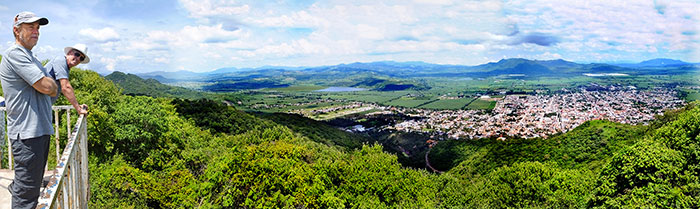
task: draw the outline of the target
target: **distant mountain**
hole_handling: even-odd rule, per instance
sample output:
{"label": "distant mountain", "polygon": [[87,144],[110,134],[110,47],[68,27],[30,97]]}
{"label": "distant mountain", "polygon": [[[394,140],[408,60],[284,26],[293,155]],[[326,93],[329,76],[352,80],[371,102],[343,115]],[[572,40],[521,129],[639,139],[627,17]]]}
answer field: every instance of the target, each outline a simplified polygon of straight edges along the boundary
{"label": "distant mountain", "polygon": [[306,67],[296,67],[276,66],[261,66],[263,67],[251,68],[236,68],[234,67],[220,68],[213,71],[201,73],[201,74],[212,75],[228,74],[244,72],[251,71],[256,71],[273,69],[278,70],[302,70],[308,68]]}
{"label": "distant mountain", "polygon": [[[269,66],[254,68],[221,68],[207,73],[196,73],[187,71],[169,72],[156,72],[137,74],[142,78],[151,78],[163,83],[167,83],[183,81],[192,81],[212,83],[206,90],[224,91],[255,88],[271,88],[292,85],[301,83],[313,85],[330,86],[357,86],[373,89],[388,89],[384,87],[405,86],[411,84],[410,88],[426,88],[427,86],[414,81],[418,79],[428,77],[465,78],[463,77],[482,78],[496,76],[513,76],[525,78],[573,76],[580,76],[586,73],[620,73],[632,75],[648,75],[681,74],[698,71],[698,65],[670,59],[656,59],[634,64],[609,64],[603,63],[581,64],[560,59],[554,60],[532,60],[520,58],[510,58],[475,66],[453,65],[444,65],[421,62],[406,62],[384,61],[364,63],[359,62],[329,66],[309,67],[291,67]],[[367,78],[375,78],[385,80],[378,84]]]}
{"label": "distant mountain", "polygon": [[568,61],[561,59],[555,59],[557,60],[552,60],[534,61],[542,65],[546,66],[550,68],[574,68],[580,65],[580,64]]}
{"label": "distant mountain", "polygon": [[684,61],[671,59],[662,58],[658,58],[656,59],[655,59],[643,61],[639,63],[628,63],[614,64],[614,65],[622,67],[634,68],[647,67],[675,67],[688,65],[692,65],[692,63],[682,62]]}
{"label": "distant mountain", "polygon": [[480,75],[479,77],[489,76],[508,75],[517,75],[532,76],[551,75],[558,74],[553,71],[548,67],[542,64],[553,65],[562,65],[563,63],[556,62],[548,63],[541,63],[538,61],[529,60],[520,58],[512,58],[510,59],[503,59],[497,62],[493,62],[481,65],[476,66],[472,69],[474,69],[481,73],[475,73],[475,75]]}
{"label": "distant mountain", "polygon": [[157,71],[137,74],[135,74],[144,79],[154,79],[162,83],[171,83],[181,81],[193,81],[198,80],[205,79],[209,76],[206,74],[193,72],[189,71],[182,70],[180,71],[173,72]]}
{"label": "distant mountain", "polygon": [[241,69],[233,67],[229,67],[227,68],[220,68],[213,71],[206,73],[209,74],[221,74],[230,73],[242,71],[245,69]]}
{"label": "distant mountain", "polygon": [[679,65],[683,65],[690,64],[679,60],[667,59],[654,59],[650,60],[644,61],[638,64],[645,66],[668,66],[672,65],[675,66]]}

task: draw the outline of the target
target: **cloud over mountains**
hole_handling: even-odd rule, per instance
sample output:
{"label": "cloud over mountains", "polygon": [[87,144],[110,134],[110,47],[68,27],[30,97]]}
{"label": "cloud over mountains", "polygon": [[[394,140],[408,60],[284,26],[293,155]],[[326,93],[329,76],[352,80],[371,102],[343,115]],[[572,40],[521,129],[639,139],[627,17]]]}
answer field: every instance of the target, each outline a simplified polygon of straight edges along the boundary
{"label": "cloud over mountains", "polygon": [[[433,63],[473,65],[510,57],[521,57],[531,59],[564,59],[585,62],[637,61],[659,57],[670,57],[700,63],[700,14],[696,12],[700,2],[690,0],[668,1],[582,1],[566,2],[539,0],[535,1],[455,1],[451,0],[377,1],[252,1],[194,0],[166,1],[107,1],[58,3],[46,0],[41,8],[32,7],[37,3],[15,1],[4,3],[0,16],[10,17],[20,11],[30,10],[51,20],[51,24],[43,27],[39,44],[55,50],[44,57],[53,57],[64,47],[80,42],[89,44],[91,56],[97,58],[88,67],[135,72],[160,70],[173,71],[179,70],[206,71],[223,67],[255,67],[267,65],[312,66],[383,60],[410,61],[424,61]],[[0,26],[9,31],[8,24],[0,20]],[[12,43],[11,37],[5,37],[3,43]]]}

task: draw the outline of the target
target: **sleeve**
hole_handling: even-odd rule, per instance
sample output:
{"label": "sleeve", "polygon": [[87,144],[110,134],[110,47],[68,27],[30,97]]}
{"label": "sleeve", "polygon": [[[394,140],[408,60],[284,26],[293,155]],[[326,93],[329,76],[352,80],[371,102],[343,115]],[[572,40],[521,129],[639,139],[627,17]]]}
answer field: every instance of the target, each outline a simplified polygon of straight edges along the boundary
{"label": "sleeve", "polygon": [[59,57],[53,60],[55,61],[51,63],[54,65],[52,66],[54,71],[55,71],[55,75],[54,79],[56,80],[63,79],[68,79],[69,77],[69,71],[67,63],[65,57]]}
{"label": "sleeve", "polygon": [[25,81],[31,85],[32,85],[44,77],[45,74],[43,72],[34,62],[32,57],[25,53],[20,49],[14,49],[16,50],[11,50],[8,54],[7,58],[10,64],[12,65],[15,72],[18,75]]}

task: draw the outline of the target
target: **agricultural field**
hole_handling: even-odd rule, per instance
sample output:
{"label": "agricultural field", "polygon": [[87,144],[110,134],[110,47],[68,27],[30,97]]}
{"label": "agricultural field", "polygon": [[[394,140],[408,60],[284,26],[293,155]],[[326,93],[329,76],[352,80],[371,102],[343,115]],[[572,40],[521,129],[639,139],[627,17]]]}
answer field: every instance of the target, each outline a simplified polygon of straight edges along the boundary
{"label": "agricultural field", "polygon": [[426,99],[406,98],[399,98],[401,99],[394,100],[390,102],[384,103],[384,105],[393,106],[412,108],[414,108],[420,106],[429,102],[434,101],[431,99]]}
{"label": "agricultural field", "polygon": [[695,93],[690,93],[685,97],[686,101],[696,101],[700,100],[700,93],[698,92],[693,92]]}
{"label": "agricultural field", "polygon": [[474,98],[460,98],[458,99],[441,99],[427,104],[422,106],[420,106],[420,108],[431,109],[436,109],[440,110],[444,109],[455,110],[461,109],[471,102],[474,101]]}
{"label": "agricultural field", "polygon": [[354,92],[341,92],[329,93],[325,93],[320,97],[339,100],[343,100],[364,102],[369,103],[384,104],[390,101],[409,94],[415,93],[415,91],[358,91]]}
{"label": "agricultural field", "polygon": [[495,101],[490,101],[482,99],[478,99],[468,105],[465,109],[474,110],[492,110],[495,106],[497,102]]}
{"label": "agricultural field", "polygon": [[[308,117],[315,120],[330,120],[335,118],[342,117],[347,115],[356,114],[367,113],[372,112],[377,110],[372,107],[365,106],[361,107],[348,109],[345,109],[337,111],[330,112],[317,114],[308,114],[307,117]],[[307,111],[309,110],[304,110]]]}

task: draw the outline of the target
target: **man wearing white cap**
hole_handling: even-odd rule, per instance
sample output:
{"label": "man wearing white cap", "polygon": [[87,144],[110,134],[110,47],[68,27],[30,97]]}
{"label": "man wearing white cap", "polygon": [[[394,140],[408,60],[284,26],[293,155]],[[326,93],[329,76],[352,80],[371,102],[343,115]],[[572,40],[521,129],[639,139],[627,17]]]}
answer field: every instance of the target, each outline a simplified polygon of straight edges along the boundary
{"label": "man wearing white cap", "polygon": [[8,133],[12,146],[15,174],[13,183],[9,185],[8,189],[12,195],[12,208],[35,208],[40,194],[40,188],[48,154],[50,136],[53,132],[51,112],[51,96],[57,96],[57,87],[55,81],[51,78],[46,70],[33,54],[31,50],[38,42],[40,26],[48,24],[48,18],[38,17],[32,12],[21,12],[14,17],[13,33],[15,38],[15,44],[11,46],[4,52],[0,66],[0,80],[6,101],[7,109]]}
{"label": "man wearing white cap", "polygon": [[[79,64],[87,64],[90,60],[87,54],[87,47],[83,44],[77,44],[72,47],[66,47],[64,50],[65,56],[59,56],[55,58],[45,66],[47,70],[53,79],[56,80],[58,87],[58,91],[61,92],[76,110],[80,114],[87,114],[87,105],[83,104],[79,106],[75,96],[74,91],[69,81],[69,73],[71,68],[76,66]],[[52,104],[57,100],[58,94],[56,97],[52,97]]]}

